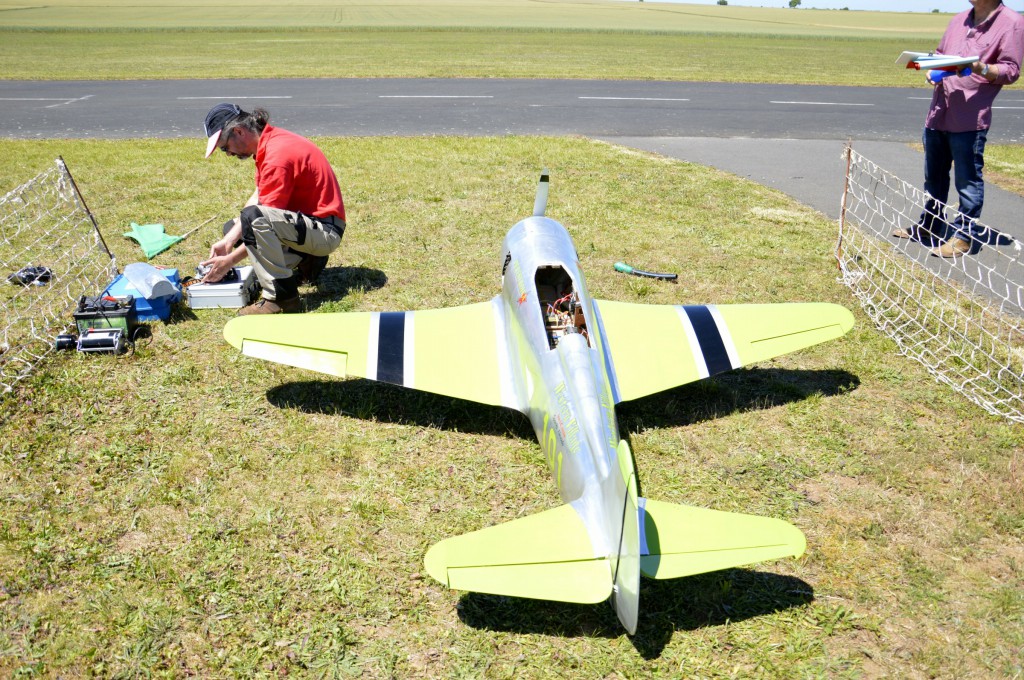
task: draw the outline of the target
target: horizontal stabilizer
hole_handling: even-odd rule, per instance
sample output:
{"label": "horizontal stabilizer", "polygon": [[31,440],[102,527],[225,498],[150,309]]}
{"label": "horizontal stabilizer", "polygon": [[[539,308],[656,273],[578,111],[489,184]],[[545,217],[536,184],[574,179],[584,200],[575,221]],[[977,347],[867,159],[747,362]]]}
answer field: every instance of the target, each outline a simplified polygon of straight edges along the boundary
{"label": "horizontal stabilizer", "polygon": [[606,600],[612,592],[612,575],[609,559],[595,557],[585,526],[576,511],[568,504],[557,508],[509,522],[444,540],[431,547],[425,556],[425,567],[432,577],[453,589],[511,596],[580,603],[596,603]]}
{"label": "horizontal stabilizer", "polygon": [[806,548],[806,538],[798,528],[782,520],[745,514],[732,513],[643,499],[642,507],[641,570],[646,577],[661,579],[682,577],[786,557],[800,557]]}

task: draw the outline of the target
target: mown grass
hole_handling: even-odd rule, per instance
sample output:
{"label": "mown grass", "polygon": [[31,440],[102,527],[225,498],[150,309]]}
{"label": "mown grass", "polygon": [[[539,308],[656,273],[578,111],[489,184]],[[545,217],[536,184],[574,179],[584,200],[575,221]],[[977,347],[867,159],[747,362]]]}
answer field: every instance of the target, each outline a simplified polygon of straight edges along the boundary
{"label": "mown grass", "polygon": [[1024,145],[987,145],[985,153],[985,175],[987,180],[993,181],[1003,188],[1024,195]]}
{"label": "mown grass", "polygon": [[[984,174],[985,180],[1002,188],[1020,195],[1024,195],[1024,145],[1014,144],[988,144],[985,148],[985,165]],[[923,153],[923,147],[919,142],[911,145],[915,149]]]}
{"label": "mown grass", "polygon": [[[652,677],[1013,677],[1020,674],[1024,629],[1024,432],[963,402],[877,334],[836,279],[833,224],[780,194],[713,170],[576,138],[319,139],[343,181],[351,225],[319,288],[305,290],[312,312],[438,307],[488,299],[500,286],[499,240],[531,207],[537,170],[546,165],[554,178],[549,212],[573,233],[591,291],[598,297],[652,303],[824,300],[854,308],[858,325],[841,341],[621,406],[618,416],[637,458],[643,493],[654,498],[786,518],[809,537],[806,558],[643,586],[639,634],[626,638],[608,606],[575,606],[451,592],[423,575],[425,548],[441,538],[552,507],[558,500],[527,422],[516,413],[359,381],[342,381],[241,357],[219,337],[231,310],[176,310],[132,356],[68,354],[54,356],[6,409],[0,453],[0,675],[86,676]],[[252,167],[224,158],[203,162],[193,141],[1,141],[0,193],[9,190],[61,154],[67,160],[122,266],[142,255],[121,235],[129,222],[164,222],[172,234],[230,210],[249,194]],[[216,222],[153,261],[190,270],[217,235]],[[681,275],[678,286],[618,275],[610,266],[617,260]]]}

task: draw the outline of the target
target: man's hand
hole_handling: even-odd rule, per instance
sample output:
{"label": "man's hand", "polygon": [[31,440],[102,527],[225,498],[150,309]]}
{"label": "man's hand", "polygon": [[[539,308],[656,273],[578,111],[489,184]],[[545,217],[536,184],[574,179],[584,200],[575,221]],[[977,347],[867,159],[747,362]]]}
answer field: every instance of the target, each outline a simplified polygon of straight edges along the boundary
{"label": "man's hand", "polygon": [[224,235],[221,239],[212,244],[209,255],[210,258],[227,256],[233,252],[242,235],[242,228],[240,219],[235,218],[233,225]]}
{"label": "man's hand", "polygon": [[213,243],[210,249],[209,257],[212,258],[225,256],[231,253],[234,248],[234,243],[228,241],[225,237],[217,242]]}
{"label": "man's hand", "polygon": [[973,73],[981,76],[990,82],[993,82],[998,76],[997,64],[986,64],[978,61],[973,63],[970,67]]}
{"label": "man's hand", "polygon": [[[230,253],[224,255],[212,256],[207,260],[200,263],[200,266],[209,266],[210,270],[205,275],[202,280],[203,283],[215,283],[221,280],[233,268],[233,262]],[[218,245],[219,244],[214,244],[214,248]]]}

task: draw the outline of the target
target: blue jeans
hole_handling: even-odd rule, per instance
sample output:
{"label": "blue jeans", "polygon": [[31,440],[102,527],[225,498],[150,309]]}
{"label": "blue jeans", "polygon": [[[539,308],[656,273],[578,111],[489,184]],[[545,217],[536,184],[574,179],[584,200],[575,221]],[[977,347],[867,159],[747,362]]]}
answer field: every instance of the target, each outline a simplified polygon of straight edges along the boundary
{"label": "blue jeans", "polygon": [[[955,236],[969,240],[982,237],[982,230],[977,227],[976,220],[980,217],[984,199],[984,184],[983,180],[984,150],[987,137],[987,129],[955,133],[925,128],[923,134],[925,161],[924,188],[931,198],[927,200],[921,221],[923,227],[940,236],[945,232],[945,225],[936,202],[947,203],[950,185],[950,170],[952,165],[955,185],[959,198],[959,211],[952,223]],[[939,224],[933,224],[933,220],[939,220]]]}

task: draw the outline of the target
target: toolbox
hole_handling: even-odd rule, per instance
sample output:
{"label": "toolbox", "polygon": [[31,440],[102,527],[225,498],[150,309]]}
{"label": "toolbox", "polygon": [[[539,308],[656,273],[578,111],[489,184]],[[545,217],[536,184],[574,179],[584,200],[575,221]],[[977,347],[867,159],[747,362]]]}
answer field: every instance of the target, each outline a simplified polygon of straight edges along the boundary
{"label": "toolbox", "polygon": [[[174,295],[151,299],[144,298],[130,281],[123,274],[119,274],[108,287],[104,290],[103,294],[121,300],[133,298],[135,318],[138,322],[157,321],[155,320],[165,321],[170,317],[171,305],[181,299],[181,292]],[[169,280],[180,290],[180,277],[177,269],[170,268],[158,270],[163,276]]]}
{"label": "toolbox", "polygon": [[231,281],[212,283],[196,283],[188,286],[185,290],[189,307],[193,309],[216,308],[240,308],[249,304],[254,298],[258,289],[258,284],[252,266],[248,265],[241,267],[234,267],[237,276],[233,276]]}

